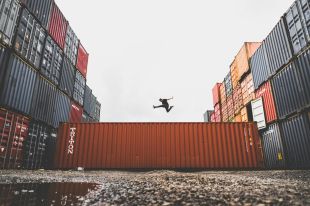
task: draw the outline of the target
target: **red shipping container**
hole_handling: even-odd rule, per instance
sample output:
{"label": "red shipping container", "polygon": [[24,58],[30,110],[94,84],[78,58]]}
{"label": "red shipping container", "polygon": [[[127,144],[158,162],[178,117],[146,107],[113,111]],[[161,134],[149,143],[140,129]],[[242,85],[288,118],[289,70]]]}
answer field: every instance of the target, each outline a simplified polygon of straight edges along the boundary
{"label": "red shipping container", "polygon": [[211,122],[216,122],[215,116],[215,112],[212,112],[211,115]]}
{"label": "red shipping container", "polygon": [[86,79],[87,72],[88,60],[89,55],[80,42],[79,43],[78,54],[76,68],[77,66],[77,68]]}
{"label": "red shipping container", "polygon": [[256,98],[257,98],[263,97],[264,111],[265,109],[266,122],[269,123],[274,121],[277,120],[277,115],[275,106],[274,97],[272,91],[271,84],[269,81],[265,83],[256,90],[255,93]]}
{"label": "red shipping container", "polygon": [[217,84],[213,87],[212,91],[213,95],[213,105],[215,105],[219,103],[220,103],[220,89],[221,83],[215,83]]}
{"label": "red shipping container", "polygon": [[24,143],[28,135],[29,119],[22,115],[1,108],[0,111],[0,169],[16,169],[22,167],[23,153]]}
{"label": "red shipping container", "polygon": [[243,105],[243,101],[242,96],[241,86],[240,83],[238,83],[233,92],[233,99],[234,109],[234,113],[235,115],[239,113]]}
{"label": "red shipping container", "polygon": [[221,112],[221,108],[220,104],[216,104],[214,108],[215,118],[215,122],[221,122],[222,120]]}
{"label": "red shipping container", "polygon": [[70,115],[69,122],[74,123],[78,123],[82,121],[83,109],[82,107],[77,104],[73,102],[72,101],[71,106]]}
{"label": "red shipping container", "polygon": [[73,169],[78,167],[82,167],[86,169],[189,169],[193,168],[200,169],[255,169],[263,167],[263,160],[258,131],[256,123],[78,123],[62,123],[58,131],[58,134],[55,161],[55,168],[60,169]]}
{"label": "red shipping container", "polygon": [[52,13],[51,14],[50,18],[49,33],[61,48],[64,49],[65,40],[67,29],[68,22],[67,21],[62,13],[56,4],[57,3],[53,3]]}

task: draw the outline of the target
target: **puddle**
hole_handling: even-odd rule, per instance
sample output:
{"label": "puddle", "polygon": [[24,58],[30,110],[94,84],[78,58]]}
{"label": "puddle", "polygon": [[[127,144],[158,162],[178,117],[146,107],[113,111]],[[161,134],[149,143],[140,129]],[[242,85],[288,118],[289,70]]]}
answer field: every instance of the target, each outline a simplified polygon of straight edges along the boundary
{"label": "puddle", "polygon": [[31,183],[21,184],[0,184],[0,206],[14,206],[23,205],[27,206],[44,205],[52,205],[56,206],[61,205],[80,205],[84,200],[84,196],[91,191],[96,189],[97,184],[89,183],[41,183],[43,184],[35,183],[37,184]]}

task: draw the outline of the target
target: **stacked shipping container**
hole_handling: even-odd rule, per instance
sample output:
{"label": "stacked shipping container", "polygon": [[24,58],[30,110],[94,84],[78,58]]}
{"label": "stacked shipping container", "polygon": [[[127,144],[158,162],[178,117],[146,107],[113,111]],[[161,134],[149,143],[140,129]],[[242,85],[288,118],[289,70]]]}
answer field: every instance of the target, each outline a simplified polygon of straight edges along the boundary
{"label": "stacked shipping container", "polygon": [[[55,130],[61,122],[82,122],[83,102],[88,101],[87,115],[92,116],[86,121],[99,121],[101,105],[93,94],[84,97],[85,92],[88,54],[80,42],[62,13],[53,0],[9,0],[0,2],[0,93],[1,133],[0,168],[18,168],[22,167],[31,169],[49,166],[42,160],[53,159],[46,154],[52,155],[52,141],[55,145]],[[26,120],[20,123],[21,119]]]}

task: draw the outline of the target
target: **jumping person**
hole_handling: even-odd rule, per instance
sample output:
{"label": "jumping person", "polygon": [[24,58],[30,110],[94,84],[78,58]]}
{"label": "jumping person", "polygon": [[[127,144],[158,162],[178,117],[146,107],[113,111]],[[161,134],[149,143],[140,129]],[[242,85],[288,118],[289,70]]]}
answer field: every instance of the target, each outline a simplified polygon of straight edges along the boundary
{"label": "jumping person", "polygon": [[162,99],[160,97],[159,101],[163,104],[162,105],[156,106],[153,105],[154,110],[156,108],[164,107],[166,109],[167,113],[171,111],[170,110],[174,107],[172,106],[169,107],[169,105],[168,100],[174,99],[173,98],[173,97],[169,99]]}

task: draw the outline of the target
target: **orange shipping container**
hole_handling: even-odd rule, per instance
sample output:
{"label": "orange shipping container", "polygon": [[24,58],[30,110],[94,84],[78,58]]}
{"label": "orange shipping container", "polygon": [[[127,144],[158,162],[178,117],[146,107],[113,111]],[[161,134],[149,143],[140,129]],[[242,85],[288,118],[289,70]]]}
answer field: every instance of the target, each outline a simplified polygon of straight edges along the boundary
{"label": "orange shipping container", "polygon": [[224,122],[228,122],[228,113],[227,102],[225,101],[223,101],[221,106],[222,120]]}
{"label": "orange shipping container", "polygon": [[56,169],[70,169],[81,167],[88,169],[179,169],[188,169],[192,168],[209,169],[255,169],[263,167],[263,160],[258,131],[256,123],[62,123],[58,131],[57,148],[55,162]]}
{"label": "orange shipping container", "polygon": [[233,96],[234,108],[234,114],[238,114],[243,105],[243,101],[242,97],[241,86],[239,82],[233,92]]}
{"label": "orange shipping container", "polygon": [[231,65],[230,64],[231,77],[233,88],[234,89],[235,89],[239,81],[238,69],[237,68],[236,60],[235,59]]}
{"label": "orange shipping container", "polygon": [[254,88],[253,77],[251,73],[247,75],[241,83],[241,87],[243,102],[244,105],[246,105],[255,98]]}
{"label": "orange shipping container", "polygon": [[222,83],[215,83],[217,84],[213,87],[212,91],[213,95],[213,105],[215,105],[219,103],[220,103],[220,87]]}
{"label": "orange shipping container", "polygon": [[245,107],[244,106],[241,110],[241,118],[242,122],[248,122],[248,117],[247,108]]}
{"label": "orange shipping container", "polygon": [[233,101],[233,97],[232,95],[228,97],[227,100],[227,105],[228,115],[228,119],[231,120],[234,116],[234,106]]}
{"label": "orange shipping container", "polygon": [[234,122],[242,122],[242,117],[240,113],[238,114],[234,117]]}
{"label": "orange shipping container", "polygon": [[225,84],[223,83],[221,83],[220,88],[220,101],[222,104],[225,100],[226,102],[226,95]]}

